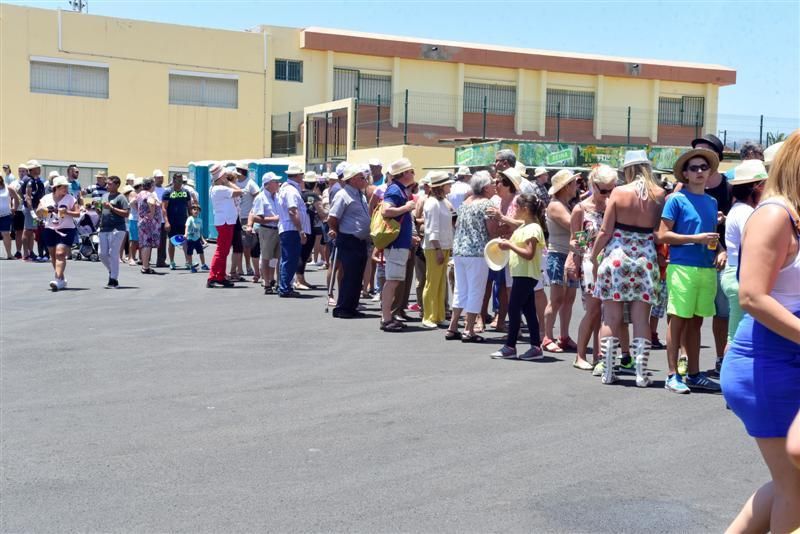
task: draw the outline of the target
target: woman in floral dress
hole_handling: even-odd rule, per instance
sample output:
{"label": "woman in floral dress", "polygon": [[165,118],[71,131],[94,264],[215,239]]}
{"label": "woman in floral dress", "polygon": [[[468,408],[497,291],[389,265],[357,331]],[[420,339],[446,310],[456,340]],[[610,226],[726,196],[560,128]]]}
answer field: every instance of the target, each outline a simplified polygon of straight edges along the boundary
{"label": "woman in floral dress", "polygon": [[[572,367],[583,370],[592,370],[594,366],[586,358],[587,347],[592,335],[597,336],[601,322],[601,300],[593,295],[594,288],[593,267],[589,254],[601,228],[607,201],[617,182],[617,171],[606,165],[599,165],[589,173],[589,184],[592,194],[574,208],[571,215],[571,249],[566,262],[566,274],[569,279],[581,281],[583,306],[585,313],[579,327],[577,341],[577,354]],[[598,351],[596,346],[594,353],[596,355]]]}
{"label": "woman in floral dress", "polygon": [[142,185],[142,190],[136,198],[136,203],[139,215],[138,228],[139,238],[140,256],[142,264],[141,271],[144,274],[154,274],[155,272],[150,266],[151,249],[159,247],[160,234],[160,230],[162,219],[161,203],[154,191],[154,180],[151,178],[145,178]]}
{"label": "woman in floral dress", "polygon": [[619,349],[619,337],[623,324],[623,304],[630,301],[634,336],[631,345],[631,356],[635,361],[636,385],[644,388],[652,381],[646,371],[651,344],[649,321],[651,307],[658,293],[659,283],[659,272],[653,231],[658,223],[664,201],[665,193],[654,180],[646,151],[626,152],[624,168],[626,185],[618,187],[612,192],[608,201],[602,226],[591,252],[595,275],[594,296],[603,301],[603,321],[600,331],[600,353],[604,362],[602,382],[608,384],[615,382],[614,359]]}

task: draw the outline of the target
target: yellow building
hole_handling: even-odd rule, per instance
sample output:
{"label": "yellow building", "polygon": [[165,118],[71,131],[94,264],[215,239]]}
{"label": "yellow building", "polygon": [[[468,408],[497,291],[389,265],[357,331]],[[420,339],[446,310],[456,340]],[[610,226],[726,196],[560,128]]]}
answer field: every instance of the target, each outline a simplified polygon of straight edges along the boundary
{"label": "yellow building", "polygon": [[[148,175],[155,168],[183,171],[191,160],[258,158],[297,153],[311,164],[343,159],[354,149],[403,144],[437,146],[441,140],[484,136],[580,142],[686,144],[696,131],[715,132],[718,87],[735,83],[736,71],[720,66],[561,53],[313,28],[304,29],[262,26],[246,31],[229,31],[130,20],[2,4],[0,8],[0,132],[0,160],[11,164],[33,158],[57,169],[71,163],[116,174]],[[442,164],[452,163],[452,151],[441,150]]]}

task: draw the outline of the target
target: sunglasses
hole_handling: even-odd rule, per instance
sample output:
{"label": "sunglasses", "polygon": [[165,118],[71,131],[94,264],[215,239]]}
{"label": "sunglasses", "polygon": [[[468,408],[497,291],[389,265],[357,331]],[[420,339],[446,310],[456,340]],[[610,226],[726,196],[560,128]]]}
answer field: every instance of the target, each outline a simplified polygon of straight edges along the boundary
{"label": "sunglasses", "polygon": [[595,186],[599,194],[604,195],[609,195],[613,190],[613,188],[609,189],[603,189],[598,186]]}
{"label": "sunglasses", "polygon": [[710,166],[706,164],[702,164],[700,165],[691,165],[687,166],[687,170],[695,173],[708,171],[710,168]]}
{"label": "sunglasses", "polygon": [[509,179],[505,178],[503,178],[497,181],[498,184],[502,184],[503,186],[508,188],[512,187],[513,184],[512,183]]}

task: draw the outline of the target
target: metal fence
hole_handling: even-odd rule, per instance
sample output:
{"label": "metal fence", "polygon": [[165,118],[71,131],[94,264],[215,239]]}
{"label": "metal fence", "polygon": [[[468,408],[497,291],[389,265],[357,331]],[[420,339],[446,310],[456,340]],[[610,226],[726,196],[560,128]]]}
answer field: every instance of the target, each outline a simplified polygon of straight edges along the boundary
{"label": "metal fence", "polygon": [[272,116],[271,121],[271,157],[278,157],[295,155],[299,153],[298,146],[303,144],[301,125],[303,121],[304,112],[301,110]]}
{"label": "metal fence", "polygon": [[548,91],[548,101],[518,101],[515,94],[493,86],[484,88],[484,94],[474,90],[466,91],[463,97],[444,94],[408,91],[391,95],[371,94],[368,101],[356,99],[354,118],[356,127],[352,148],[365,148],[401,144],[436,145],[502,138],[558,142],[650,144],[684,146],[704,132],[707,124],[716,124],[714,131],[733,151],[745,141],[754,141],[766,145],[800,127],[800,118],[726,114],[706,115],[702,98],[690,97],[660,100],[658,112],[633,106],[596,108],[594,100],[579,92]]}

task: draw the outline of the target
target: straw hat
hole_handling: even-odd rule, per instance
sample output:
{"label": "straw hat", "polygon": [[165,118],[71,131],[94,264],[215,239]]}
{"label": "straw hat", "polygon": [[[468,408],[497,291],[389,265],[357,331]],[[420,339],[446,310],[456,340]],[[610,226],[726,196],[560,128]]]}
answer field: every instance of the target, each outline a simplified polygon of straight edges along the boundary
{"label": "straw hat", "polygon": [[55,188],[61,186],[69,186],[69,182],[67,178],[63,176],[58,175],[53,178],[52,183],[52,187]]}
{"label": "straw hat", "polygon": [[510,255],[509,251],[500,249],[499,244],[501,240],[500,238],[496,238],[489,241],[484,248],[484,259],[491,270],[499,271],[505,268],[509,261]]}
{"label": "straw hat", "polygon": [[678,181],[684,181],[683,174],[684,165],[691,159],[695,157],[701,157],[707,160],[710,167],[710,174],[716,173],[719,163],[719,159],[716,152],[704,148],[699,149],[693,149],[686,152],[678,158],[673,167],[673,174]]}
{"label": "straw hat", "polygon": [[645,150],[629,150],[625,152],[624,161],[622,167],[624,169],[630,166],[642,164],[645,165],[651,165],[651,161],[648,159],[647,154]]}
{"label": "straw hat", "polygon": [[152,174],[152,178],[161,177],[163,178],[164,176],[163,172],[159,169],[155,169]]}
{"label": "straw hat", "polygon": [[345,161],[338,163],[335,169],[335,174],[337,179],[341,178],[343,175],[349,164]]}
{"label": "straw hat", "polygon": [[119,191],[121,194],[126,195],[134,190],[134,188],[130,185],[124,185]]}
{"label": "straw hat", "polygon": [[527,167],[522,162],[518,161],[517,161],[514,168],[517,170],[522,178],[527,178],[529,177],[527,173]]}
{"label": "straw hat", "polygon": [[136,187],[139,187],[143,185],[143,178],[141,177],[136,177],[134,180],[133,185],[134,189]]}
{"label": "straw hat", "polygon": [[52,181],[52,180],[58,176],[59,176],[59,172],[54,170],[55,171],[51,171],[48,175],[48,180]]}
{"label": "straw hat", "polygon": [[135,180],[136,177],[134,173],[127,173],[126,177],[126,181],[129,180]]}
{"label": "straw hat", "polygon": [[537,167],[534,171],[534,178],[536,178],[544,174],[548,173],[547,169],[544,167]]}
{"label": "straw hat", "polygon": [[763,163],[759,160],[753,159],[755,160],[746,160],[734,169],[734,178],[728,182],[733,185],[740,185],[762,181],[767,179],[768,177],[766,169]]}
{"label": "straw hat", "polygon": [[574,173],[568,169],[562,169],[553,176],[551,181],[552,185],[548,192],[549,196],[553,196],[566,186],[575,181],[580,175],[580,173]]}
{"label": "straw hat", "polygon": [[104,171],[99,171],[95,174],[95,178],[107,178],[106,172]]}
{"label": "straw hat", "polygon": [[368,161],[368,165],[371,167],[381,167],[383,166],[380,160],[376,159],[373,158]]}
{"label": "straw hat", "polygon": [[428,175],[430,186],[432,188],[441,187],[450,184],[454,183],[454,180],[450,177],[449,173],[442,171],[434,171]]}
{"label": "straw hat", "polygon": [[298,165],[294,163],[291,163],[285,172],[286,175],[289,176],[303,175],[304,174],[304,170]]}
{"label": "straw hat", "polygon": [[389,171],[392,176],[396,176],[401,174],[406,171],[413,169],[413,166],[411,162],[408,158],[402,158],[390,164],[390,169]]}
{"label": "straw hat", "polygon": [[209,172],[214,180],[217,180],[225,174],[226,170],[221,163],[217,162],[212,165],[209,169]]}
{"label": "straw hat", "polygon": [[306,183],[316,183],[317,181],[317,176],[315,172],[313,171],[307,171],[304,175],[303,182]]}
{"label": "straw hat", "polygon": [[350,164],[352,165],[348,165],[344,171],[343,180],[348,181],[353,178],[359,175],[363,176],[364,172],[360,165]]}
{"label": "straw hat", "polygon": [[767,166],[771,165],[784,143],[784,141],[780,141],[771,145],[764,150],[764,164]]}
{"label": "straw hat", "polygon": [[460,166],[455,174],[459,177],[464,176],[470,176],[473,174],[468,166]]}
{"label": "straw hat", "polygon": [[25,165],[25,169],[31,170],[35,168],[40,168],[41,166],[37,160],[29,160]]}
{"label": "straw hat", "polygon": [[499,172],[499,174],[509,179],[512,183],[517,191],[519,191],[523,181],[523,177],[516,168],[509,168]]}

